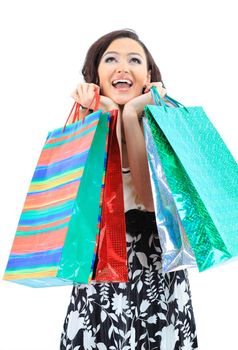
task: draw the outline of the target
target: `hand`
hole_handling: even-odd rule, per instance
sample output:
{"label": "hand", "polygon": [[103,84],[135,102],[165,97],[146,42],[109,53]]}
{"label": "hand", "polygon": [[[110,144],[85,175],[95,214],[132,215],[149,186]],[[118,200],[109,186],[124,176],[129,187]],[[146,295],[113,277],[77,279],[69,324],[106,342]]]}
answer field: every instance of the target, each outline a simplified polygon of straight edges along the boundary
{"label": "hand", "polygon": [[[94,109],[95,105],[95,101],[92,105],[91,104],[92,101],[94,97],[96,90],[99,94],[100,92],[100,88],[98,85],[91,83],[82,83],[77,86],[77,87],[75,91],[71,94],[71,97],[73,97],[75,101],[79,103],[82,107],[87,108],[90,106],[91,109]],[[100,98],[99,109],[102,109],[103,112],[107,112],[114,109],[119,109],[119,106],[115,103],[109,98],[105,96],[100,95]]]}
{"label": "hand", "polygon": [[166,93],[166,89],[164,88],[163,87],[161,82],[153,82],[148,84],[147,85],[144,94],[138,96],[134,98],[128,102],[127,103],[124,108],[124,111],[129,111],[133,110],[137,115],[138,116],[142,113],[145,106],[145,105],[154,103],[152,97],[152,95],[150,91],[151,87],[154,86],[157,88],[158,92],[162,98],[164,97]]}

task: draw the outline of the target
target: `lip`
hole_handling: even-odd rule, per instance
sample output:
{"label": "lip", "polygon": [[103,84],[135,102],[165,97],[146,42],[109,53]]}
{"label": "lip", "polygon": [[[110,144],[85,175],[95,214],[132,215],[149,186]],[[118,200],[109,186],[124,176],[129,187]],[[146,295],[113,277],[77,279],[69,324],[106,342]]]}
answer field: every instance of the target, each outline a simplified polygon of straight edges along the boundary
{"label": "lip", "polygon": [[114,79],[116,80],[112,80],[112,82],[111,82],[114,87],[114,85],[115,83],[120,82],[128,82],[131,87],[133,85],[133,81],[130,79]]}
{"label": "lip", "polygon": [[112,88],[117,91],[122,92],[127,92],[132,88],[130,87],[117,88],[112,85]]}
{"label": "lip", "polygon": [[[134,83],[133,79],[129,78],[131,77],[125,76],[118,76],[111,80],[111,85],[115,92],[116,91],[120,93],[124,93],[122,92],[126,93],[133,87]],[[125,87],[118,87],[118,88],[113,85],[113,81],[115,81],[116,80],[129,80],[132,84],[131,86]]]}
{"label": "lip", "polygon": [[113,84],[113,82],[117,80],[128,80],[133,84],[131,85],[132,87],[134,83],[133,79],[127,76],[121,75],[114,77],[111,81],[112,86]]}

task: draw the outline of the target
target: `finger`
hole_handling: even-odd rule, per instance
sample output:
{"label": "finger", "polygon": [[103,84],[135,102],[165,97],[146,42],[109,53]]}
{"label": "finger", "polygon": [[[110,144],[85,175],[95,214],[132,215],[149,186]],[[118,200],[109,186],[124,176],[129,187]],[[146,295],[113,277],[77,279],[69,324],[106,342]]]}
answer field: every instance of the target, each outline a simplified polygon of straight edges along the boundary
{"label": "finger", "polygon": [[164,97],[166,95],[167,91],[165,88],[162,88],[161,96]]}
{"label": "finger", "polygon": [[90,85],[89,83],[88,91],[87,91],[90,96],[94,96],[95,92],[97,91],[99,94],[99,87],[95,84],[91,83]]}
{"label": "finger", "polygon": [[81,85],[81,93],[85,95],[88,93],[89,84],[88,83],[84,83],[82,84]]}
{"label": "finger", "polygon": [[158,92],[162,87],[162,83],[160,82],[150,82],[152,83],[148,83],[145,91],[148,91],[146,92],[150,91],[151,87],[154,86],[158,89]]}
{"label": "finger", "polygon": [[145,88],[144,93],[145,93],[149,92],[150,88],[150,84],[149,83],[145,85]]}
{"label": "finger", "polygon": [[76,90],[70,95],[73,97],[75,101],[79,103],[86,108],[89,106],[93,99],[95,94],[95,90],[99,92],[100,92],[100,88],[98,85],[91,83],[80,83],[79,85],[78,83]]}
{"label": "finger", "polygon": [[94,100],[95,94],[96,86],[95,88],[94,84],[90,84],[87,91],[87,96],[90,102],[91,105],[93,98]]}
{"label": "finger", "polygon": [[76,89],[75,92],[74,90],[71,94],[71,96],[77,103],[81,102],[79,101],[79,97]]}
{"label": "finger", "polygon": [[85,83],[83,87],[82,98],[84,101],[85,105],[87,105],[88,106],[92,101],[94,97],[95,93],[95,89],[96,89],[94,85],[94,84],[89,83]]}
{"label": "finger", "polygon": [[79,83],[81,84],[78,84],[76,89],[77,91],[77,93],[82,93],[82,85],[84,84]]}
{"label": "finger", "polygon": [[146,90],[144,91],[145,93],[150,91],[151,87],[154,86],[155,86],[159,94],[162,98],[166,95],[167,91],[163,86],[163,83],[161,82],[151,82],[153,83],[149,83],[147,86]]}
{"label": "finger", "polygon": [[157,82],[152,84],[154,85],[152,86],[155,86],[159,92],[162,91],[162,85],[163,87],[162,82]]}
{"label": "finger", "polygon": [[152,86],[155,86],[160,96],[163,97],[165,93],[164,94],[164,90],[162,82],[157,82],[152,84],[154,85]]}
{"label": "finger", "polygon": [[93,86],[94,90],[95,91],[99,93],[100,93],[100,87],[97,85],[93,83],[91,85]]}
{"label": "finger", "polygon": [[84,97],[83,99],[84,95],[84,87],[83,85],[85,84],[78,84],[76,90],[73,91],[71,95],[71,97],[73,97],[77,103],[78,103],[82,105],[83,103]]}

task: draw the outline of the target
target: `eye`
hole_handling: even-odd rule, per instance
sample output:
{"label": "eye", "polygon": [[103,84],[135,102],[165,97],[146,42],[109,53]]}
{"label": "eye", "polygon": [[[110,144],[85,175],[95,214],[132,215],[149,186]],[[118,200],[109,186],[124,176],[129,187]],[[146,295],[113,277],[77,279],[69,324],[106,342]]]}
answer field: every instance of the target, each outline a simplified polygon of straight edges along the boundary
{"label": "eye", "polygon": [[111,56],[110,56],[106,58],[105,61],[106,63],[110,63],[111,61],[115,60],[115,57]]}
{"label": "eye", "polygon": [[138,58],[134,57],[130,59],[132,60],[131,61],[136,63],[141,64],[141,60]]}

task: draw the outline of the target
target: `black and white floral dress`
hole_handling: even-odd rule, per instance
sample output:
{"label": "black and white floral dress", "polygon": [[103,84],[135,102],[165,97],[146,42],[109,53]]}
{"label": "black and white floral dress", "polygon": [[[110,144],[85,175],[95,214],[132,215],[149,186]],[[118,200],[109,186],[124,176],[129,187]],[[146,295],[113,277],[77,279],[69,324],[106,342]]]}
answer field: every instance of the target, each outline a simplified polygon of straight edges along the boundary
{"label": "black and white floral dress", "polygon": [[143,206],[137,203],[134,189],[132,184],[129,170],[124,169],[123,174],[126,226],[129,278],[129,283],[106,283],[74,286],[63,329],[60,345],[60,350],[90,350],[94,349],[105,350],[187,350],[198,349],[195,323],[191,300],[190,288],[186,269],[169,273],[161,273],[161,249],[158,237],[154,213],[145,211]]}

